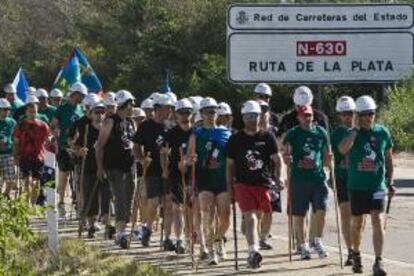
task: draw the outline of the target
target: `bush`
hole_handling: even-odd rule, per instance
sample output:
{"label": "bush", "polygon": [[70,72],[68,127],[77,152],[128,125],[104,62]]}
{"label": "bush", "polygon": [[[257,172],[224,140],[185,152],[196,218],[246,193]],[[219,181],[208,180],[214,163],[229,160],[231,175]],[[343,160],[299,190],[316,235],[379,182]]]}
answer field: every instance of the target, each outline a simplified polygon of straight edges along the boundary
{"label": "bush", "polygon": [[388,105],[386,105],[380,114],[380,121],[386,125],[390,130],[394,140],[397,150],[404,151],[414,151],[414,78],[401,84],[392,87],[388,92]]}

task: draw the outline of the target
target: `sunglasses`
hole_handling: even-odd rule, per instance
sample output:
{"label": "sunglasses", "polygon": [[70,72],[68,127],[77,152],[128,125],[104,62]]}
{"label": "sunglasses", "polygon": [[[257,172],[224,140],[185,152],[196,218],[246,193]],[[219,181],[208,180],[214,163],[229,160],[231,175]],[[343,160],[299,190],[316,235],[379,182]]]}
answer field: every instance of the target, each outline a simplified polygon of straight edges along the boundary
{"label": "sunglasses", "polygon": [[370,116],[370,117],[375,115],[375,112],[365,112],[367,113],[362,113],[358,114],[359,117],[363,117]]}
{"label": "sunglasses", "polygon": [[192,111],[190,110],[181,110],[177,111],[178,114],[183,115],[191,115],[192,113]]}
{"label": "sunglasses", "polygon": [[248,120],[253,120],[257,119],[259,115],[255,113],[251,113],[249,114],[245,114],[243,115],[243,119]]}

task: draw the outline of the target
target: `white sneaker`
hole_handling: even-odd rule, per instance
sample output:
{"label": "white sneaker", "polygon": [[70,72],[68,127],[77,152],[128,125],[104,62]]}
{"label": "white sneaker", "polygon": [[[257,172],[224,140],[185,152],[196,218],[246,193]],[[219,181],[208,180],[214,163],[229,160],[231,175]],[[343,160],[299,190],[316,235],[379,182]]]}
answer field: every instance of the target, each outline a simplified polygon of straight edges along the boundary
{"label": "white sneaker", "polygon": [[328,255],[325,249],[322,241],[321,238],[316,238],[315,236],[314,243],[314,248],[317,253],[320,259],[321,258],[326,258]]}
{"label": "white sneaker", "polygon": [[218,265],[219,261],[218,262],[218,257],[215,251],[213,249],[211,252],[210,250],[207,261],[208,265]]}
{"label": "white sneaker", "polygon": [[300,248],[301,259],[304,260],[310,260],[311,258],[311,252],[308,244],[306,243],[305,243],[301,245]]}
{"label": "white sneaker", "polygon": [[222,261],[226,259],[227,257],[225,246],[224,240],[222,240],[218,242],[217,250],[217,254],[220,260]]}

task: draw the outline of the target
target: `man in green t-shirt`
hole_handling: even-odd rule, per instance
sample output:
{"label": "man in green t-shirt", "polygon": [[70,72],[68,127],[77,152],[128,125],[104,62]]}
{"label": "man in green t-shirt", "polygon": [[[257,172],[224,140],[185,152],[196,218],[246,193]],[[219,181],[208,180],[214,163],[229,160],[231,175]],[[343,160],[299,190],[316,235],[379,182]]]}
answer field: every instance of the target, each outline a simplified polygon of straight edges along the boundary
{"label": "man in green t-shirt", "polygon": [[87,95],[87,88],[82,82],[76,82],[71,87],[68,93],[67,102],[57,109],[52,122],[52,127],[54,134],[58,141],[58,151],[57,158],[59,169],[59,188],[58,186],[59,200],[58,209],[60,218],[65,218],[65,209],[64,200],[66,188],[69,180],[69,175],[74,167],[72,157],[69,153],[68,148],[68,131],[75,121],[82,117],[84,114],[82,107],[80,104],[85,96]]}
{"label": "man in green t-shirt", "polygon": [[15,173],[14,161],[12,153],[13,143],[12,135],[15,127],[17,123],[11,118],[7,116],[9,112],[11,107],[9,102],[3,98],[0,99],[0,173],[3,179],[0,185],[0,191],[5,181],[6,185],[4,194],[7,198],[10,192],[14,185]]}
{"label": "man in green t-shirt", "polygon": [[376,257],[373,269],[373,275],[387,275],[382,261],[382,257],[384,233],[383,229],[384,223],[382,214],[384,210],[385,197],[388,191],[389,198],[393,197],[395,192],[393,185],[393,161],[392,154],[393,144],[389,130],[385,127],[375,123],[375,113],[377,106],[374,100],[369,96],[360,96],[356,102],[356,109],[358,113],[358,127],[352,129],[343,141],[339,144],[340,153],[348,155],[349,164],[348,169],[348,188],[349,192],[352,217],[352,246],[354,251],[353,266],[354,273],[362,273],[362,267],[360,253],[360,246],[363,227],[364,215],[370,214],[372,224],[374,249]]}
{"label": "man in green t-shirt", "polygon": [[326,258],[327,254],[321,239],[323,233],[325,222],[325,214],[327,205],[328,191],[324,166],[330,165],[330,152],[328,147],[326,131],[321,127],[313,124],[313,108],[309,105],[306,105],[297,107],[299,125],[291,129],[286,135],[283,142],[286,147],[284,157],[285,161],[291,168],[291,200],[290,204],[294,221],[297,226],[297,238],[300,249],[301,259],[307,260],[311,258],[309,245],[305,240],[305,218],[311,202],[313,211],[315,215],[315,230],[314,247],[320,258]]}
{"label": "man in green t-shirt", "polygon": [[355,102],[350,96],[342,96],[337,100],[336,109],[339,119],[340,124],[331,134],[332,148],[335,159],[335,175],[337,191],[337,196],[339,204],[339,208],[341,216],[342,232],[343,237],[348,250],[348,256],[344,266],[348,266],[352,265],[352,259],[351,228],[350,221],[351,223],[351,213],[347,185],[347,179],[348,161],[347,156],[341,154],[338,147],[340,143],[347,135],[349,130],[354,127],[355,113]]}
{"label": "man in green t-shirt", "polygon": [[57,108],[48,104],[48,100],[49,96],[46,90],[41,88],[38,88],[36,92],[36,97],[38,98],[39,102],[38,109],[39,107],[38,113],[44,115],[48,118],[49,122],[51,122],[54,117],[55,113]]}
{"label": "man in green t-shirt", "polygon": [[10,109],[9,116],[12,117],[13,117],[15,111],[24,105],[24,104],[16,95],[16,89],[13,84],[7,84],[4,88],[5,96],[8,101],[9,101],[10,105]]}

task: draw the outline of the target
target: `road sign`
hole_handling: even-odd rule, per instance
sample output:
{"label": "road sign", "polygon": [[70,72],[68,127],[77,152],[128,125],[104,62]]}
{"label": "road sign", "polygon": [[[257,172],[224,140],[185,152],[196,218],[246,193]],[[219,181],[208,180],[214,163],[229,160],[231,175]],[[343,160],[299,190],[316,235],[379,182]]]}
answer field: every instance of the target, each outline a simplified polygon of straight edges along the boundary
{"label": "road sign", "polygon": [[309,83],[367,82],[388,82],[410,76],[413,59],[413,35],[409,32],[394,32],[386,33],[382,32],[338,33],[312,33],[308,32],[302,33],[236,32],[231,34],[228,39],[228,69],[229,79],[234,82],[245,82],[249,83],[263,81],[267,82],[290,83],[304,82]]}
{"label": "road sign", "polygon": [[342,5],[338,4],[322,5],[295,5],[291,6],[287,5],[240,5],[230,6],[228,13],[228,27],[234,30],[319,30],[323,29],[327,30],[352,29],[408,29],[413,27],[414,21],[414,10],[413,6],[406,4],[348,4]]}
{"label": "road sign", "polygon": [[390,82],[408,77],[412,75],[413,55],[414,9],[412,5],[404,4],[361,4],[301,5],[237,4],[229,7],[227,25],[227,67],[229,81],[240,83],[265,82],[286,83]]}

